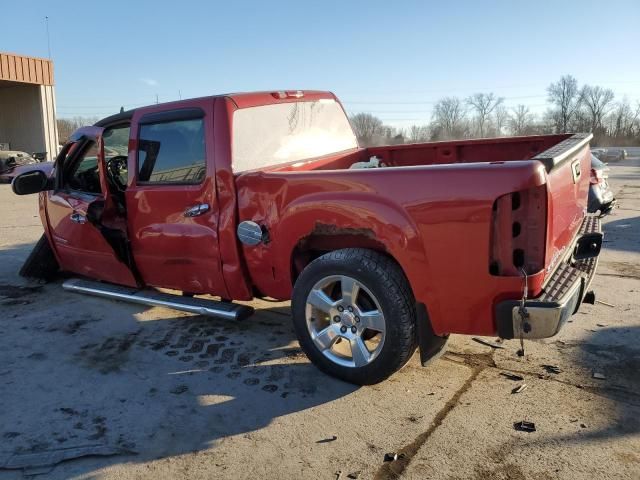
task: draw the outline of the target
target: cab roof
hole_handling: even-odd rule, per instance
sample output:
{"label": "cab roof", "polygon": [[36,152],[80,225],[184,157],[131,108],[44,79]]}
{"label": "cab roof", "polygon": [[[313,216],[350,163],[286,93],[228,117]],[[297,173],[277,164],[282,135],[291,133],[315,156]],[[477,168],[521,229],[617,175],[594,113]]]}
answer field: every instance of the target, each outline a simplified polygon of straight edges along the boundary
{"label": "cab roof", "polygon": [[[246,108],[264,105],[300,101],[310,101],[322,99],[332,99],[337,101],[337,97],[332,93],[327,91],[307,90],[275,90],[273,91],[244,92],[215,95],[188,99],[147,106],[162,106],[180,108],[181,104],[189,101],[198,100],[213,99],[223,97],[230,99],[237,108]],[[125,111],[104,118],[95,123],[95,126],[101,127],[129,122],[137,109],[146,107],[138,107],[138,108]]]}

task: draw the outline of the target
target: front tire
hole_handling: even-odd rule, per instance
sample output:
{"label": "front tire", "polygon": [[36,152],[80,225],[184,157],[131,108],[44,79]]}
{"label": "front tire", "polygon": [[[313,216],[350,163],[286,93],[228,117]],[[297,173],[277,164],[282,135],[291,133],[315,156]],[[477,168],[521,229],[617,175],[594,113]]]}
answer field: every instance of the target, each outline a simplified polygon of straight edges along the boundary
{"label": "front tire", "polygon": [[348,248],[328,253],[314,260],[303,270],[295,284],[292,301],[293,322],[301,347],[313,363],[325,373],[358,385],[373,384],[383,381],[407,363],[415,351],[417,344],[415,301],[410,286],[399,265],[390,258],[371,250],[356,248]]}
{"label": "front tire", "polygon": [[35,278],[48,282],[55,278],[59,270],[59,266],[52,249],[46,236],[43,234],[24,263],[19,272],[20,276],[28,278]]}

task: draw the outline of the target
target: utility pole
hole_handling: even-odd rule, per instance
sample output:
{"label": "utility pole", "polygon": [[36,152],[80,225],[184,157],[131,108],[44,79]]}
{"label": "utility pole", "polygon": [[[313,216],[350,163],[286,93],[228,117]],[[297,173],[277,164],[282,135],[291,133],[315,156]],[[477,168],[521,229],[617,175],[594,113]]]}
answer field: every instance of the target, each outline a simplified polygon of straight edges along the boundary
{"label": "utility pole", "polygon": [[159,102],[158,94],[154,95],[156,96],[156,104],[160,103]]}
{"label": "utility pole", "polygon": [[48,57],[49,60],[51,60],[51,51],[50,44],[49,25],[48,16],[45,16],[46,35],[47,39]]}

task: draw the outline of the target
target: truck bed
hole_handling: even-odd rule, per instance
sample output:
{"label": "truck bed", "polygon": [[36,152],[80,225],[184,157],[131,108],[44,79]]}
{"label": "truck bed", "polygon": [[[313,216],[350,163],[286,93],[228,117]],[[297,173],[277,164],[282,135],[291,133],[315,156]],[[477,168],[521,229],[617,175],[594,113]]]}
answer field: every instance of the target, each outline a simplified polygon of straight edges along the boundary
{"label": "truck bed", "polygon": [[[296,276],[298,255],[353,245],[354,241],[361,246],[386,252],[400,263],[414,289],[415,299],[426,304],[436,333],[495,334],[494,305],[503,300],[521,298],[523,289],[522,267],[493,268],[494,259],[506,263],[521,250],[526,257],[541,257],[539,262],[523,262],[528,276],[528,297],[534,298],[544,293],[545,282],[570,251],[572,242],[584,218],[589,180],[590,157],[588,145],[591,135],[565,135],[540,136],[458,141],[367,148],[266,171],[247,172],[236,177],[239,218],[252,220],[267,228],[274,246],[242,247],[248,270],[259,291],[277,298],[288,298]],[[348,169],[354,162],[365,161],[375,155],[392,168]],[[538,200],[517,201],[522,192],[534,192]],[[512,230],[516,223],[526,234],[517,236]]]}
{"label": "truck bed", "polygon": [[502,162],[520,160],[529,160],[545,152],[546,156],[553,147],[564,149],[560,144],[574,135],[571,134],[494,138],[488,139],[464,140],[397,145],[363,148],[353,152],[349,152],[314,160],[277,167],[275,171],[333,170],[338,169],[348,169],[356,162],[368,161],[372,157],[377,157],[388,167],[420,166],[488,162]]}

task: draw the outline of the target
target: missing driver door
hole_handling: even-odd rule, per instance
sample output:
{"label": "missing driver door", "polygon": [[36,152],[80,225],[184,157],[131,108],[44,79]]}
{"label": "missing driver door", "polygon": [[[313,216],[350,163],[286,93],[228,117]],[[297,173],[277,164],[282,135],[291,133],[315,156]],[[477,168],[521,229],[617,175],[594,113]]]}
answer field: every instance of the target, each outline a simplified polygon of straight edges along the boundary
{"label": "missing driver door", "polygon": [[136,281],[131,271],[124,262],[120,260],[94,221],[96,216],[101,214],[109,199],[109,192],[105,176],[104,155],[102,137],[103,129],[98,127],[85,127],[75,132],[72,137],[71,144],[66,145],[56,161],[56,188],[48,194],[47,209],[47,218],[53,243],[62,269],[95,279],[135,287]]}

